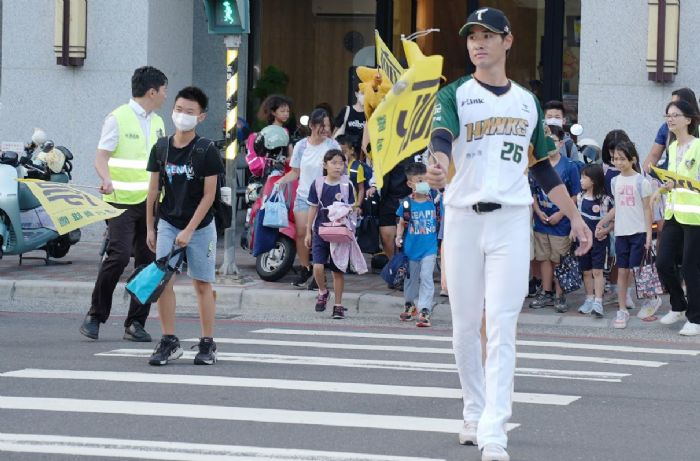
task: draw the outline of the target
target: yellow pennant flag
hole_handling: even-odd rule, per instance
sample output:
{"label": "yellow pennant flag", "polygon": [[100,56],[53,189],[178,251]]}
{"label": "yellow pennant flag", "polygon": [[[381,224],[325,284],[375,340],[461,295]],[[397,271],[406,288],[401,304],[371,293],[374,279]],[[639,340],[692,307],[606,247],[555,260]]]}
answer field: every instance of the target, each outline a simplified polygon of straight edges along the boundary
{"label": "yellow pennant flag", "polygon": [[389,80],[392,84],[396,83],[400,77],[405,71],[391,51],[380,37],[379,32],[375,29],[375,37],[376,59],[377,67],[382,70],[383,70]]}
{"label": "yellow pennant flag", "polygon": [[368,123],[372,152],[373,165],[377,186],[381,189],[383,182],[383,176],[390,171],[402,160],[426,148],[428,144],[433,110],[442,72],[443,56],[436,55],[416,59],[395,84],[374,112]]}
{"label": "yellow pennant flag", "polygon": [[96,222],[103,221],[120,215],[125,211],[116,208],[96,197],[76,189],[67,184],[62,183],[29,179],[17,179],[26,185],[43,207],[56,228],[57,232],[61,235]]}
{"label": "yellow pennant flag", "polygon": [[692,192],[700,193],[700,181],[672,172],[655,167],[651,167],[653,171],[659,179],[664,182],[671,180],[675,181],[678,188],[686,189]]}

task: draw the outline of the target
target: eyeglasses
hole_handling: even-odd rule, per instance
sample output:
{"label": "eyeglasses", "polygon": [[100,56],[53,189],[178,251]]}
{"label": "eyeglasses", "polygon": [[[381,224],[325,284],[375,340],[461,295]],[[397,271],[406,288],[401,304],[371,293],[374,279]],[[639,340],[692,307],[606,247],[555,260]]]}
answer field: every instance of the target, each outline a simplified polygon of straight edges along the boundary
{"label": "eyeglasses", "polygon": [[674,120],[684,116],[684,114],[680,113],[674,113],[672,114],[665,114],[664,117],[666,119],[674,119]]}

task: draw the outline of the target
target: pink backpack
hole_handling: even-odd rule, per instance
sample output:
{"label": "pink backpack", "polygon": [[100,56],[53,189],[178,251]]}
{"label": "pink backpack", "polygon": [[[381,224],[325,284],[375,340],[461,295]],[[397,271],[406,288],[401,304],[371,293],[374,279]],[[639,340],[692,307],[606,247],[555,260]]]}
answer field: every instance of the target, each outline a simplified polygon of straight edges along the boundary
{"label": "pink backpack", "polygon": [[[355,238],[354,233],[347,225],[347,218],[340,221],[319,224],[319,237],[323,240],[330,243],[338,243],[342,244],[352,242]],[[340,185],[342,201],[347,204],[349,200],[350,187],[349,186],[349,180],[346,176],[342,176]],[[324,177],[320,177],[315,180],[315,186],[320,205],[322,192],[324,181]]]}

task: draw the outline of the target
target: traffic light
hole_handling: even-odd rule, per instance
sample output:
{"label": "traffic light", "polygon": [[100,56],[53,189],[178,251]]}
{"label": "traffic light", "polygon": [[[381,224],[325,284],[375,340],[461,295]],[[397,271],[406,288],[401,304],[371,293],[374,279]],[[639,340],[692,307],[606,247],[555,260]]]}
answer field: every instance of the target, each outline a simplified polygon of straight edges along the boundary
{"label": "traffic light", "polygon": [[207,17],[209,33],[226,35],[235,34],[250,33],[249,0],[204,0],[205,11]]}

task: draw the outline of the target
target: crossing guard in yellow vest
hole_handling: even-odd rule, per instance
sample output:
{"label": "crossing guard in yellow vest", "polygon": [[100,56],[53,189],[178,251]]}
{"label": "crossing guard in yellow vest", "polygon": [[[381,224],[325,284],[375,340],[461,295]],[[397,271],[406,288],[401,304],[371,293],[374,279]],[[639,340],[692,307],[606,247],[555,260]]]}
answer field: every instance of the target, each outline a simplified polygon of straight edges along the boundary
{"label": "crossing guard in yellow vest", "polygon": [[[111,312],[113,292],[133,254],[136,266],[152,262],[155,256],[149,249],[146,242],[146,204],[149,176],[146,167],[151,148],[158,138],[165,135],[163,119],[155,113],[165,101],[168,81],[164,73],[154,67],[146,66],[135,70],[131,80],[132,88],[132,97],[128,103],[120,106],[109,114],[104,122],[95,160],[95,168],[101,180],[100,190],[104,200],[125,211],[118,217],[108,220],[108,243],[104,259],[100,267],[92,296],[90,308],[80,328],[80,333],[91,339],[98,339],[100,324],[106,322]],[[125,330],[123,338],[130,341],[150,342],[151,338],[144,328],[150,309],[150,305],[141,305],[132,300],[124,324]]]}
{"label": "crossing guard in yellow vest", "polygon": [[[700,336],[700,191],[697,186],[700,179],[700,140],[695,135],[700,118],[694,107],[682,99],[668,104],[666,111],[666,121],[675,140],[668,148],[669,159],[668,172],[661,171],[656,173],[666,182],[659,192],[669,192],[669,197],[666,203],[665,218],[656,263],[660,280],[669,292],[671,311],[659,321],[663,324],[669,325],[681,320],[686,320],[685,324],[678,333],[684,336]],[[681,285],[681,274],[685,285],[685,292]],[[680,275],[677,266],[680,261],[681,266]],[[657,192],[651,200],[657,200]]]}

